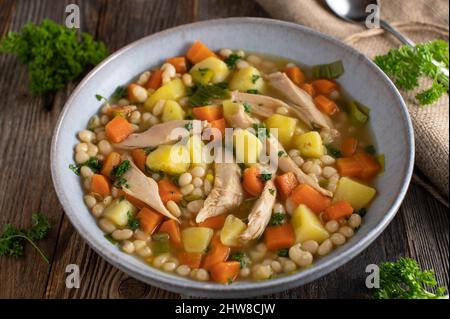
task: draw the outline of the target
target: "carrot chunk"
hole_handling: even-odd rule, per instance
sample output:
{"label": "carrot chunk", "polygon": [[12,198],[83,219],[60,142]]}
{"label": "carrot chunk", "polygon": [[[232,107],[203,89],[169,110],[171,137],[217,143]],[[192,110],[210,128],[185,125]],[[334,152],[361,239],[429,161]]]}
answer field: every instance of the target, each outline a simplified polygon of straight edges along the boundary
{"label": "carrot chunk", "polygon": [[338,109],[337,105],[334,101],[323,95],[319,95],[314,98],[314,102],[315,104],[319,109],[321,111],[326,114],[331,115],[335,113]]}
{"label": "carrot chunk", "polygon": [[313,85],[309,83],[304,83],[300,85],[300,88],[304,90],[306,92],[312,97],[316,96],[315,95],[315,91]]}
{"label": "carrot chunk", "polygon": [[167,220],[162,223],[159,229],[159,232],[163,232],[169,234],[169,239],[172,244],[177,247],[180,247],[182,242],[181,241],[181,236],[179,224],[174,220],[170,219],[171,220]]}
{"label": "carrot chunk", "polygon": [[266,246],[268,250],[274,250],[291,247],[295,242],[295,235],[294,230],[291,224],[281,224],[283,225],[270,226],[266,228],[264,235],[264,241]]}
{"label": "carrot chunk", "polygon": [[216,56],[214,52],[213,52],[202,43],[198,40],[197,41],[196,40],[188,51],[186,55],[190,62],[191,62],[195,64],[209,57],[214,57]]}
{"label": "carrot chunk", "polygon": [[201,253],[196,253],[182,252],[178,254],[178,255],[180,262],[180,264],[183,264],[188,266],[192,269],[200,268],[200,267],[202,260],[203,254]]}
{"label": "carrot chunk", "polygon": [[240,271],[240,262],[236,261],[227,261],[229,262],[224,262],[218,263],[211,267],[210,271],[212,280],[218,283],[224,283],[222,284],[233,282],[237,277]]}
{"label": "carrot chunk", "polygon": [[330,205],[331,199],[321,194],[316,190],[312,187],[306,184],[299,184],[291,193],[289,199],[296,205],[303,204],[310,208],[313,212],[318,213],[322,212],[324,209]]}
{"label": "carrot chunk", "polygon": [[163,215],[157,212],[151,208],[149,207],[143,207],[136,216],[139,220],[140,222],[140,226],[146,233],[151,234],[153,233],[162,221],[164,217],[163,216]]}
{"label": "carrot chunk", "polygon": [[341,176],[354,177],[358,177],[360,176],[363,169],[360,162],[359,162],[353,157],[346,157],[344,158],[338,158],[336,161],[336,166],[338,171]]}
{"label": "carrot chunk", "polygon": [[111,172],[115,166],[119,165],[121,161],[121,157],[119,153],[115,152],[112,152],[109,154],[108,155],[103,163],[102,168],[100,173],[104,176],[109,178]]}
{"label": "carrot chunk", "polygon": [[230,251],[230,247],[223,245],[221,241],[219,236],[215,236],[212,241],[210,248],[203,261],[203,268],[207,270],[209,270],[215,265],[221,262],[223,262],[228,258]]}
{"label": "carrot chunk", "polygon": [[325,210],[325,215],[328,219],[339,220],[343,218],[351,216],[353,212],[353,209],[351,205],[348,201],[342,200],[343,201],[338,201],[333,204]]}
{"label": "carrot chunk", "polygon": [[347,137],[349,138],[345,138],[342,142],[341,148],[342,152],[345,157],[349,157],[353,155],[354,154],[356,150],[358,145],[358,141],[356,138],[352,137]]}
{"label": "carrot chunk", "polygon": [[91,179],[91,191],[102,196],[106,196],[110,194],[111,188],[110,184],[108,180],[105,176],[98,174],[94,174]]}
{"label": "carrot chunk", "polygon": [[175,68],[176,72],[180,74],[185,73],[187,70],[187,62],[185,57],[184,56],[180,56],[178,57],[174,57],[166,59],[166,62],[172,64]]}
{"label": "carrot chunk", "polygon": [[289,78],[298,86],[299,86],[304,83],[305,79],[305,77],[303,73],[300,68],[296,66],[291,66],[293,67],[287,67],[284,71]]}
{"label": "carrot chunk", "polygon": [[197,225],[200,227],[205,227],[210,228],[216,230],[221,230],[225,222],[226,216],[226,214],[222,214],[220,215],[214,216],[206,219],[202,222]]}
{"label": "carrot chunk", "polygon": [[163,71],[161,70],[155,70],[157,71],[153,71],[150,76],[149,79],[145,85],[146,88],[155,90],[159,88],[162,84],[162,75]]}
{"label": "carrot chunk", "polygon": [[193,114],[197,119],[201,120],[205,120],[209,122],[211,122],[223,118],[223,110],[222,106],[215,105],[213,106],[214,105],[210,106],[194,107],[192,110]]}
{"label": "carrot chunk", "polygon": [[164,178],[166,179],[163,179],[158,182],[159,192],[161,199],[164,204],[171,200],[175,202],[180,202],[183,196],[178,187],[178,186],[173,183],[168,179]]}
{"label": "carrot chunk", "polygon": [[222,138],[225,136],[226,123],[224,118],[219,119],[215,120],[214,120],[210,122],[212,128],[214,128],[220,131]]}
{"label": "carrot chunk", "polygon": [[145,172],[146,159],[147,155],[143,149],[134,149],[131,151],[131,155],[133,159],[133,160],[136,165],[141,171]]}
{"label": "carrot chunk", "polygon": [[277,176],[275,179],[275,183],[280,194],[281,194],[282,198],[286,199],[291,193],[294,188],[298,186],[298,181],[294,173],[293,172],[289,172],[282,175]]}
{"label": "carrot chunk", "polygon": [[264,185],[263,181],[260,178],[260,173],[259,169],[255,166],[251,166],[253,167],[246,168],[244,171],[243,176],[243,186],[246,192],[251,195],[254,196],[258,196],[263,191]]}
{"label": "carrot chunk", "polygon": [[314,89],[320,94],[328,95],[329,94],[333,91],[338,89],[338,85],[334,82],[326,79],[320,79],[312,82]]}
{"label": "carrot chunk", "polygon": [[116,116],[116,117],[106,124],[105,129],[106,137],[111,141],[114,143],[119,143],[126,139],[129,135],[133,133],[133,129],[131,125],[127,120],[122,117],[118,116]]}
{"label": "carrot chunk", "polygon": [[376,158],[366,153],[358,153],[353,156],[358,163],[359,163],[362,168],[361,172],[359,176],[360,178],[365,179],[369,179],[373,177],[379,173],[381,168],[380,164],[379,163],[376,159]]}

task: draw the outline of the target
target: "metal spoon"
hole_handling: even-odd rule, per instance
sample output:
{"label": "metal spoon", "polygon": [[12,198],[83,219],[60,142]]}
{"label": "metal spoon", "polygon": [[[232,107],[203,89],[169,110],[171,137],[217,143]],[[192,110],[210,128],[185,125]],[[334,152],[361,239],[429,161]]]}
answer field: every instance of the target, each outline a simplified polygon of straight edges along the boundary
{"label": "metal spoon", "polygon": [[[366,12],[366,8],[370,5],[375,5],[379,7],[378,0],[325,0],[326,4],[334,14],[347,21],[358,23],[365,24],[367,18],[370,12]],[[386,20],[380,19],[380,27],[384,29],[392,34],[405,44],[415,48],[416,44],[413,41],[390,25]],[[441,72],[448,77],[449,75],[449,70],[441,65],[443,64],[433,60],[433,63],[437,66],[441,67]]]}

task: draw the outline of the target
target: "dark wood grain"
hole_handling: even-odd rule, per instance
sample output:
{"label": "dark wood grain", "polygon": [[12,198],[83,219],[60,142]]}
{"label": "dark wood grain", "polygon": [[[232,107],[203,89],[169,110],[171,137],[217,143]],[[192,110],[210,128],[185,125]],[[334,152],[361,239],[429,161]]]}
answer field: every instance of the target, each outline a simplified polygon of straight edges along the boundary
{"label": "dark wood grain", "polygon": [[[25,257],[20,259],[0,258],[0,298],[179,298],[179,295],[146,285],[130,277],[107,263],[88,247],[66,218],[54,192],[50,176],[49,161],[50,144],[53,128],[65,101],[77,83],[71,83],[66,89],[46,98],[30,96],[27,89],[27,74],[25,68],[11,55],[0,55],[0,94],[3,98],[0,114],[0,155],[0,225],[10,222],[19,225],[28,225],[31,212],[40,211],[49,217],[53,227],[48,239],[40,243],[51,259],[50,265],[45,264],[34,251],[28,249]],[[64,8],[69,3],[78,3],[81,11],[81,30],[92,34],[98,39],[104,41],[112,52],[139,38],[170,27],[199,20],[236,16],[269,16],[253,0],[83,0],[73,1],[46,0],[30,1],[0,0],[0,35],[5,35],[9,30],[18,31],[27,21],[38,22],[47,17],[59,22],[64,22]],[[417,185],[412,185],[399,212],[391,224],[371,246],[349,263],[330,274],[314,282],[299,288],[264,297],[267,298],[370,298],[370,292],[365,287],[365,267],[369,264],[396,259],[401,256],[415,257],[425,268],[435,268],[439,284],[448,287],[449,251],[449,226],[447,210]],[[65,285],[65,270],[68,264],[80,265],[81,285],[80,289],[67,289]],[[50,112],[43,104],[51,104]]]}

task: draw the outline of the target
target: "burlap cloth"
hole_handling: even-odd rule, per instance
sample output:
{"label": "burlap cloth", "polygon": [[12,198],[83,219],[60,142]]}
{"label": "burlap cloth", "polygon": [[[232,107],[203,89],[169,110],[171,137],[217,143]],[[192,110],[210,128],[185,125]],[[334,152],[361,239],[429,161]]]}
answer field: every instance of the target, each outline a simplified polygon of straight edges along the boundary
{"label": "burlap cloth", "polygon": [[[413,180],[423,186],[442,202],[448,206],[449,187],[449,99],[447,93],[436,103],[425,108],[417,105],[414,97],[417,92],[401,92],[409,110],[415,131],[416,151],[416,165],[423,173],[420,178],[416,173]],[[363,26],[346,22],[333,15],[321,0],[256,0],[264,9],[275,18],[295,22],[312,28],[336,37],[359,50],[371,58],[377,55],[387,53],[389,49],[398,47],[402,44],[394,37],[380,29],[367,29]],[[424,42],[436,39],[443,39],[448,41],[449,5],[447,0],[380,0],[380,7],[381,18],[385,19],[416,42]]]}

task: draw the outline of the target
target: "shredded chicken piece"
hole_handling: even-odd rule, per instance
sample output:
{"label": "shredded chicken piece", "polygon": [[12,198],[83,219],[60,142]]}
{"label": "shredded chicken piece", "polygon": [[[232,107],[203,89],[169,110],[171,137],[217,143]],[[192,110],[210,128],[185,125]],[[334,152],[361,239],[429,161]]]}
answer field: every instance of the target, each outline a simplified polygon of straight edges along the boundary
{"label": "shredded chicken piece", "polygon": [[302,113],[301,119],[306,119],[308,124],[313,127],[319,127],[327,129],[331,129],[333,125],[329,117],[318,110],[309,94],[297,86],[289,79],[285,73],[276,72],[267,76],[270,85],[294,107],[298,112]]}
{"label": "shredded chicken piece", "polygon": [[[275,185],[272,178],[266,182],[262,192],[260,196],[255,203],[249,215],[248,227],[240,236],[240,240],[244,242],[254,239],[258,238],[263,233],[269,222],[271,218],[272,212],[276,199],[277,194]],[[275,176],[273,173],[273,177]]]}
{"label": "shredded chicken piece", "polygon": [[[285,172],[293,172],[295,175],[299,183],[303,183],[309,185],[318,191],[322,194],[329,197],[333,196],[332,192],[321,187],[316,180],[312,177],[303,172],[303,170],[295,164],[295,163],[285,150],[278,140],[270,136],[267,140],[267,147],[269,151],[270,156],[277,156],[278,158],[278,168]],[[283,156],[278,156],[280,153],[280,151]]]}
{"label": "shredded chicken piece", "polygon": [[252,127],[252,126],[255,122],[255,121],[250,115],[245,112],[244,108],[240,107],[239,107],[238,111],[227,119],[228,124],[232,127],[235,128],[248,129],[246,128]]}
{"label": "shredded chicken piece", "polygon": [[176,129],[185,128],[186,124],[192,123],[194,127],[196,125],[200,125],[200,130],[202,130],[208,126],[207,121],[189,120],[179,120],[177,121],[171,121],[154,125],[144,132],[132,134],[121,143],[114,144],[115,147],[122,149],[129,149],[149,147],[156,147],[160,145],[167,144],[172,144],[180,140],[181,137],[180,134],[174,134]]}
{"label": "shredded chicken piece", "polygon": [[244,194],[240,179],[240,167],[235,163],[215,163],[215,173],[214,186],[204,203],[203,207],[196,216],[196,222],[199,223],[208,218],[219,215],[236,208],[243,202]]}
{"label": "shredded chicken piece", "polygon": [[159,192],[159,188],[157,182],[153,179],[145,175],[133,162],[133,161],[129,155],[122,156],[122,160],[130,160],[131,167],[124,173],[123,177],[126,181],[126,185],[122,185],[122,189],[125,193],[130,195],[142,201],[160,213],[169,218],[175,220],[179,222],[178,218],[172,215],[167,209],[164,205],[160,197]]}

